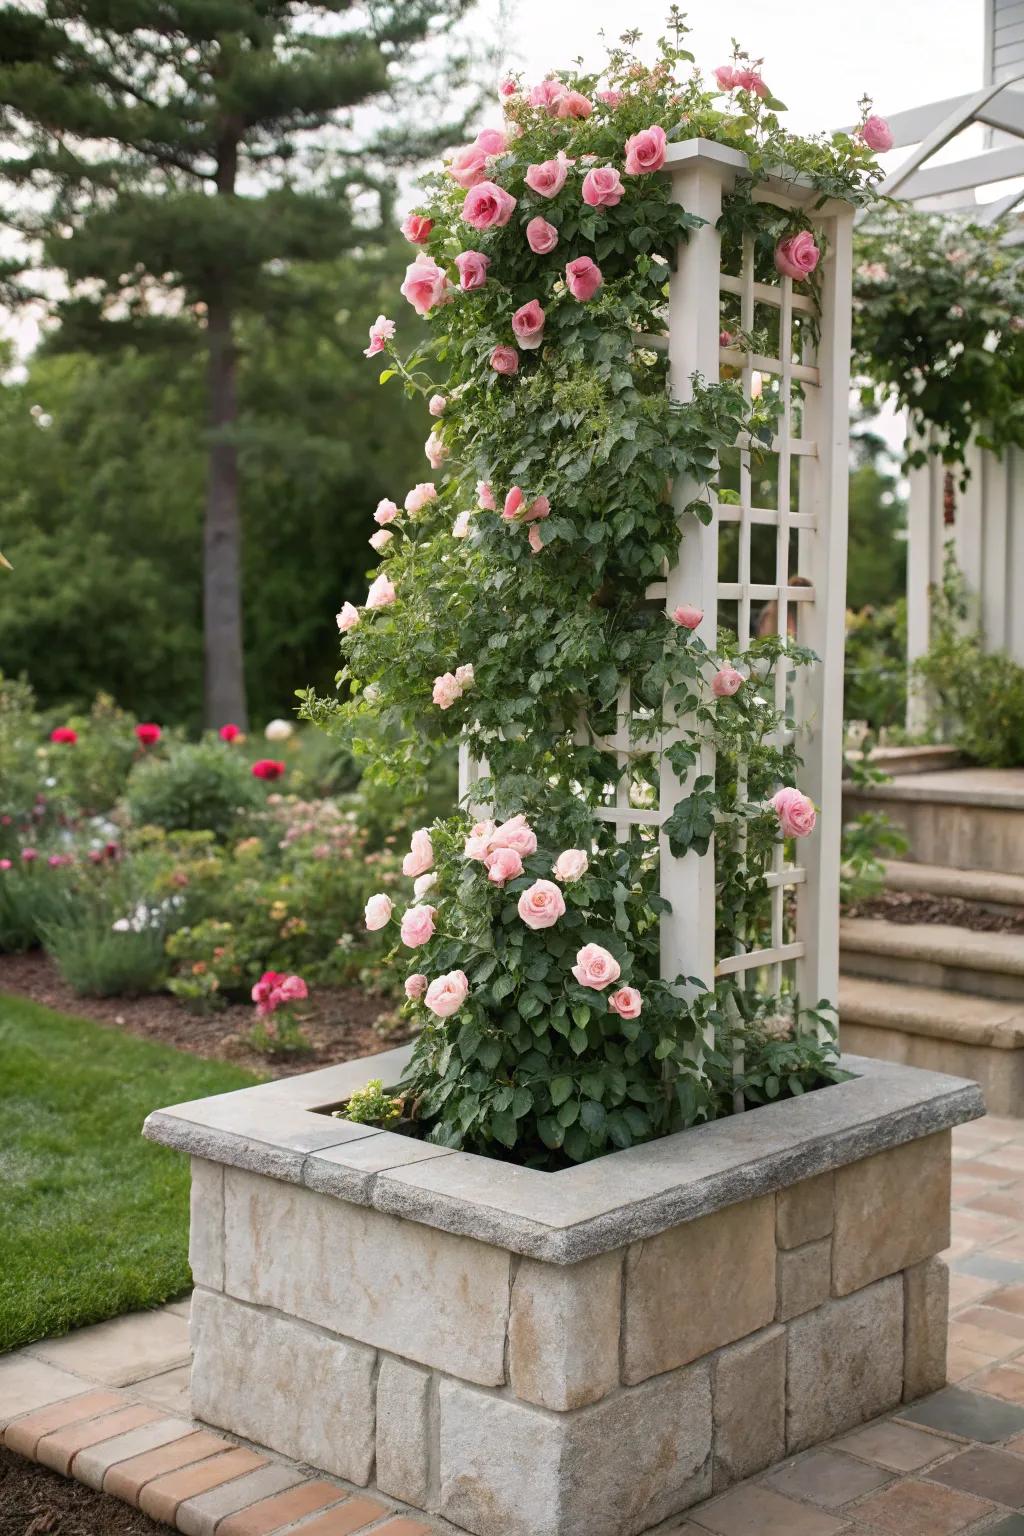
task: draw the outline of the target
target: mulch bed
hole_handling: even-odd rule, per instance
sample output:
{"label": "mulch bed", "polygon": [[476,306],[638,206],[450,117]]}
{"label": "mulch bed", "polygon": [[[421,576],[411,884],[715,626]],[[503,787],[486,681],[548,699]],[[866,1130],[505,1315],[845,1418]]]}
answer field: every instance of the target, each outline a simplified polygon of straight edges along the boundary
{"label": "mulch bed", "polygon": [[845,908],[849,916],[881,918],[894,923],[911,924],[947,924],[982,932],[1024,933],[1024,915],[996,912],[979,904],[952,897],[932,896],[907,892],[887,891],[867,901]]}
{"label": "mulch bed", "polygon": [[0,993],[6,992],[64,1013],[93,1019],[137,1036],[157,1040],[208,1059],[227,1060],[264,1075],[287,1076],[389,1049],[410,1037],[391,999],[352,987],[318,988],[301,1015],[313,1047],[311,1051],[287,1057],[269,1057],[252,1050],[246,1038],[254,1020],[254,1009],[248,1004],[232,1004],[220,1012],[204,1015],[192,1014],[170,995],[156,994],[139,998],[93,998],[78,996],[62,979],[51,959],[39,950],[25,954],[0,956]]}
{"label": "mulch bed", "polygon": [[132,1507],[0,1448],[0,1536],[167,1536],[167,1526],[156,1523]]}

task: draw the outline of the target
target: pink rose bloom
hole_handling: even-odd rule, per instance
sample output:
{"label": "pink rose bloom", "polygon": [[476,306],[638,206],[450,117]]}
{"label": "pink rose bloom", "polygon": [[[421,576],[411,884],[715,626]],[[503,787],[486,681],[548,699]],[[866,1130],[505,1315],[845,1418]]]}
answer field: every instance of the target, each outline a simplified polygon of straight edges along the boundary
{"label": "pink rose bloom", "polygon": [[369,357],[377,355],[385,349],[385,343],[393,338],[396,328],[395,323],[381,314],[369,329],[369,336],[370,344],[364,351],[364,356]]}
{"label": "pink rose bloom", "polygon": [[470,524],[471,512],[467,510],[459,513],[452,527],[452,535],[454,538],[461,539],[468,537],[470,530]]}
{"label": "pink rose bloom", "polygon": [[423,997],[428,985],[428,978],[422,973],[415,973],[407,977],[404,985],[405,997],[412,1002]]}
{"label": "pink rose bloom", "polygon": [[[13,867],[11,859],[0,859],[0,871],[8,871]],[[99,850],[90,850],[90,857],[91,859],[94,852],[100,858]]]}
{"label": "pink rose bloom", "polygon": [[549,198],[556,196],[563,189],[568,173],[568,159],[563,151],[559,151],[555,158],[538,164],[531,164],[526,171],[525,180],[530,189],[539,195]]}
{"label": "pink rose bloom", "polygon": [[372,535],[368,541],[373,549],[378,553],[382,552],[385,547],[393,540],[393,533],[384,527]]}
{"label": "pink rose bloom", "polygon": [[414,831],[411,840],[410,852],[404,857],[402,871],[407,878],[416,878],[432,870],[434,862],[434,851],[428,829],[422,828]]}
{"label": "pink rose bloom", "polygon": [[381,499],[374,513],[374,519],[379,525],[383,526],[393,521],[398,515],[398,507],[391,499]]}
{"label": "pink rose bloom", "polygon": [[782,787],[772,798],[769,803],[776,812],[784,836],[803,837],[808,836],[814,829],[816,822],[816,812],[813,802],[800,791],[792,787]]}
{"label": "pink rose bloom", "polygon": [[624,1019],[634,1019],[640,1016],[642,1008],[642,996],[638,990],[629,986],[624,986],[609,996],[609,1010],[614,1012]]}
{"label": "pink rose bloom", "polygon": [[715,68],[713,72],[717,83],[722,91],[730,91],[738,86],[739,80],[738,72],[732,65],[723,65]]}
{"label": "pink rose bloom", "polygon": [[886,119],[877,115],[870,115],[862,124],[859,131],[860,136],[869,149],[875,152],[883,153],[893,148],[894,138],[891,129]]}
{"label": "pink rose bloom", "polygon": [[340,632],[347,633],[356,627],[360,621],[359,611],[350,601],[343,602],[342,608],[336,616],[337,625]]}
{"label": "pink rose bloom", "polygon": [[779,273],[796,281],[801,281],[814,271],[818,263],[820,252],[810,232],[805,230],[779,240],[775,253],[775,265]]}
{"label": "pink rose bloom", "polygon": [[523,505],[524,497],[522,489],[518,486],[513,486],[506,495],[501,515],[504,520],[511,521],[516,519]]}
{"label": "pink rose bloom", "polygon": [[463,690],[452,672],[447,672],[435,678],[432,695],[433,703],[443,710],[449,709],[462,695]]}
{"label": "pink rose bloom", "polygon": [[438,469],[449,456],[450,450],[436,432],[431,432],[424,446],[424,451],[432,469]]}
{"label": "pink rose bloom", "polygon": [[557,879],[565,883],[576,881],[585,874],[589,866],[589,859],[587,854],[584,850],[576,849],[568,849],[560,853],[554,864],[553,871]]}
{"label": "pink rose bloom", "polygon": [[413,891],[416,902],[421,901],[426,894],[438,884],[438,878],[436,873],[430,872],[419,876],[414,880]]}
{"label": "pink rose bloom", "polygon": [[518,914],[526,926],[535,931],[551,928],[566,911],[564,899],[560,890],[553,882],[541,879],[521,893],[517,906]]}
{"label": "pink rose bloom", "polygon": [[532,502],[524,514],[523,520],[529,522],[544,519],[550,515],[550,500],[544,495],[540,495]]}
{"label": "pink rose bloom", "polygon": [[510,77],[508,77],[501,82],[499,86],[499,96],[506,99],[517,93],[518,87],[516,80]]}
{"label": "pink rose bloom", "polygon": [[577,301],[584,302],[589,301],[603,285],[603,276],[598,266],[590,257],[581,256],[568,263],[565,269],[566,280],[570,293]]}
{"label": "pink rose bloom", "polygon": [[615,206],[621,201],[624,191],[619,173],[614,167],[608,165],[601,167],[595,167],[588,171],[583,181],[582,188],[583,201],[592,207]]}
{"label": "pink rose bloom", "polygon": [[435,417],[440,417],[444,412],[447,402],[446,396],[436,393],[430,397],[428,404],[428,409],[430,414]]}
{"label": "pink rose bloom", "polygon": [[393,904],[391,900],[386,894],[378,893],[369,898],[365,906],[365,923],[368,931],[376,931],[387,925],[393,913]]}
{"label": "pink rose bloom", "polygon": [[471,188],[463,204],[462,217],[472,228],[481,231],[506,225],[517,204],[517,199],[491,181],[483,180]]}
{"label": "pink rose bloom", "polygon": [[469,250],[456,255],[455,263],[460,275],[460,288],[464,291],[470,291],[485,286],[487,279],[487,270],[490,264],[490,257],[480,252]]}
{"label": "pink rose bloom", "polygon": [[476,484],[477,505],[482,510],[496,510],[492,486],[489,481],[481,480]]}
{"label": "pink rose bloom", "polygon": [[278,989],[281,999],[286,1002],[299,1001],[308,998],[308,988],[304,980],[295,974],[288,974],[283,979]]}
{"label": "pink rose bloom", "polygon": [[744,69],[737,72],[735,84],[742,89],[755,94],[762,98],[766,98],[769,94],[768,88],[758,72],[751,69]]}
{"label": "pink rose bloom", "polygon": [[464,690],[475,685],[475,674],[473,664],[464,664],[459,666],[455,670],[455,679]]}
{"label": "pink rose bloom", "polygon": [[475,144],[489,156],[496,155],[503,153],[507,147],[506,135],[500,129],[492,128],[487,128],[480,131],[476,137]]}
{"label": "pink rose bloom", "polygon": [[621,972],[621,968],[613,956],[603,947],[595,943],[588,943],[577,952],[577,962],[572,971],[580,985],[596,990],[602,990],[619,979]]}
{"label": "pink rose bloom", "polygon": [[532,553],[535,554],[542,552],[544,545],[540,533],[536,526],[530,526],[528,533],[528,543]]}
{"label": "pink rose bloom", "polygon": [[428,239],[433,226],[433,221],[428,217],[418,214],[409,214],[401,225],[401,232],[410,243],[417,244],[424,244]]}
{"label": "pink rose bloom", "polygon": [[420,482],[407,493],[404,503],[405,509],[411,516],[415,516],[434,500],[437,494],[434,482]]}
{"label": "pink rose bloom", "polygon": [[515,348],[499,345],[494,348],[490,356],[490,366],[497,374],[511,377],[517,373],[519,364],[518,354]]}
{"label": "pink rose bloom", "polygon": [[626,141],[625,148],[626,153],[625,168],[626,174],[637,175],[654,172],[661,169],[666,159],[667,141],[664,129],[657,124],[634,135]]}
{"label": "pink rose bloom", "polygon": [[32,847],[26,847],[21,850],[20,858],[25,863],[30,863],[35,861],[38,857],[38,851]]}
{"label": "pink rose bloom", "polygon": [[401,942],[411,948],[419,947],[428,942],[435,932],[435,908],[428,905],[417,905],[408,909],[403,916],[400,927]]}
{"label": "pink rose bloom", "polygon": [[488,878],[491,883],[502,886],[523,873],[523,862],[518,852],[511,848],[498,847],[485,856],[484,863],[488,871]]}
{"label": "pink rose bloom", "polygon": [[558,99],[555,110],[555,115],[560,118],[586,119],[593,113],[593,106],[591,101],[578,91],[571,90]]}
{"label": "pink rose bloom", "polygon": [[407,269],[400,291],[419,315],[425,316],[435,307],[448,301],[449,295],[449,280],[445,271],[431,256],[421,251]]}
{"label": "pink rose bloom", "polygon": [[470,860],[483,861],[494,847],[494,835],[496,831],[496,826],[493,820],[487,820],[476,824],[472,827],[464,847],[464,857]]}
{"label": "pink rose bloom", "polygon": [[717,672],[711,680],[711,691],[715,696],[720,698],[734,695],[740,688],[744,680],[741,674],[734,668],[730,666],[725,666]]}
{"label": "pink rose bloom", "polygon": [[393,604],[396,600],[396,592],[392,582],[382,573],[370,586],[367,597],[365,606],[370,609],[379,609]]}
{"label": "pink rose bloom", "polygon": [[619,105],[623,97],[623,92],[613,89],[609,89],[597,92],[597,100],[606,106],[611,110],[615,110]]}
{"label": "pink rose bloom", "polygon": [[526,238],[531,250],[536,254],[544,255],[554,249],[558,242],[558,229],[538,215],[529,221],[526,228]]}
{"label": "pink rose bloom", "polygon": [[427,1008],[440,1018],[447,1018],[455,1014],[465,1001],[469,992],[468,980],[464,972],[457,970],[437,978],[428,985],[424,1001]]}
{"label": "pink rose bloom", "polygon": [[523,305],[513,314],[512,323],[513,332],[520,347],[525,350],[535,350],[542,344],[545,321],[545,312],[538,301],[534,299]]}
{"label": "pink rose bloom", "polygon": [[528,101],[531,106],[547,109],[550,114],[554,115],[560,101],[567,93],[567,88],[560,80],[548,78],[530,90]]}
{"label": "pink rose bloom", "polygon": [[519,814],[493,829],[491,842],[493,847],[511,848],[524,857],[529,856],[537,851],[537,838],[523,814]]}
{"label": "pink rose bloom", "polygon": [[677,607],[672,614],[672,619],[678,626],[690,630],[696,629],[703,620],[703,610],[692,605],[683,604]]}
{"label": "pink rose bloom", "polygon": [[460,186],[467,190],[484,181],[486,174],[486,164],[488,153],[479,143],[459,149],[453,156],[448,166],[449,173]]}

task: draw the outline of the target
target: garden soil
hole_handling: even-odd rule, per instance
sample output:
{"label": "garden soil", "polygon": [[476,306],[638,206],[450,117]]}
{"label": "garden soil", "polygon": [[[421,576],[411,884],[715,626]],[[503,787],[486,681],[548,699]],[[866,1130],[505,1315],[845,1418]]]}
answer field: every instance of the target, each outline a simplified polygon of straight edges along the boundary
{"label": "garden soil", "polygon": [[138,1510],[0,1448],[0,1536],[167,1536],[167,1527],[154,1522]]}

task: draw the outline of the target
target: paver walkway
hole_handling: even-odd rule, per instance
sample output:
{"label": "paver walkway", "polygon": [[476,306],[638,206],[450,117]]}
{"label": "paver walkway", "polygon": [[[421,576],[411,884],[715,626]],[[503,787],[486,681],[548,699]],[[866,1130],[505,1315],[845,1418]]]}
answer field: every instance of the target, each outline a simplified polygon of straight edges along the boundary
{"label": "paver walkway", "polygon": [[[657,1536],[996,1536],[1024,1536],[1024,1122],[989,1117],[954,1131],[953,1240],[946,1256],[951,1270],[949,1385],[945,1390],[785,1462],[687,1513],[683,1521],[663,1526]],[[0,1426],[6,1447],[126,1500],[189,1536],[354,1536],[442,1536],[452,1528],[278,1457],[205,1430],[189,1419],[187,1302],[152,1313],[132,1315],[29,1347],[0,1360]]]}

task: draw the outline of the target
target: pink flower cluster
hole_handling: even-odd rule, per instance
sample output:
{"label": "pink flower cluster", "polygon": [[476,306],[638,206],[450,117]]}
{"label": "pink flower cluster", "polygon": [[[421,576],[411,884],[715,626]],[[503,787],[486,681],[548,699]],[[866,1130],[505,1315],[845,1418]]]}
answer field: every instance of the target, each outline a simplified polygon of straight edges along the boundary
{"label": "pink flower cluster", "polygon": [[729,65],[721,65],[713,71],[721,91],[728,92],[739,89],[749,92],[763,99],[769,96],[770,92],[758,71],[752,68]]}
{"label": "pink flower cluster", "polygon": [[308,989],[304,980],[295,974],[266,971],[252,988],[251,996],[260,1017],[274,1014],[279,1008],[308,998]]}
{"label": "pink flower cluster", "polygon": [[456,668],[454,672],[447,672],[435,678],[432,693],[432,702],[443,711],[449,709],[475,681],[473,664],[465,664]]}

